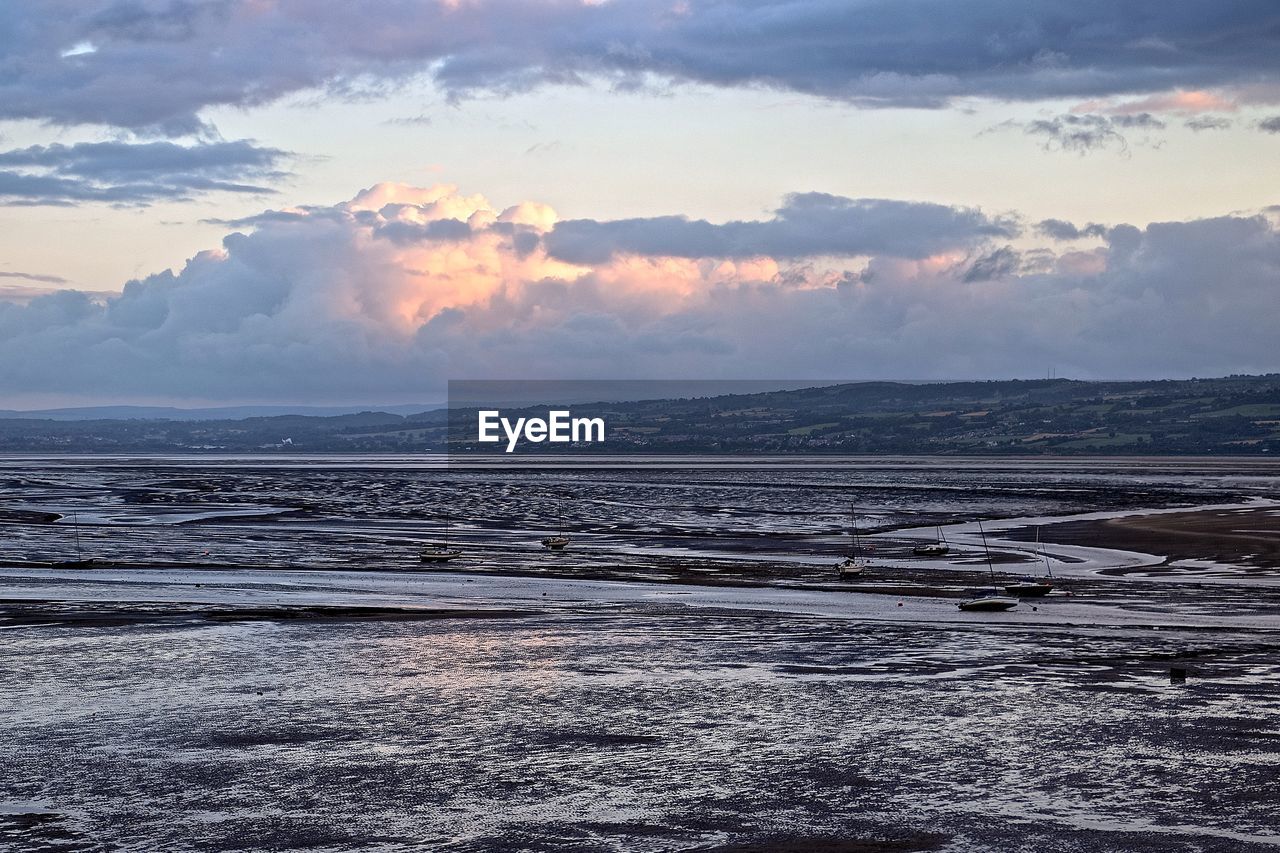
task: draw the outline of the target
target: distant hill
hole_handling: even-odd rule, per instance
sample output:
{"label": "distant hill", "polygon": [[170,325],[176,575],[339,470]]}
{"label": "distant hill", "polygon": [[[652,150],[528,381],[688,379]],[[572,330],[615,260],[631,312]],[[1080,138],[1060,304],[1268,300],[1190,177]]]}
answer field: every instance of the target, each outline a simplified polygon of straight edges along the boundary
{"label": "distant hill", "polygon": [[104,406],[57,408],[37,410],[0,410],[0,419],[95,420],[115,420],[128,419],[185,421],[196,420],[228,420],[286,415],[300,415],[323,417],[351,414],[372,410],[404,415],[440,408],[443,404],[408,404],[388,406],[325,406],[257,405],[193,408],[154,406]]}
{"label": "distant hill", "polygon": [[[604,417],[608,430],[605,443],[575,448],[573,452],[717,453],[966,454],[1037,455],[1112,454],[1157,455],[1280,454],[1280,374],[1207,379],[1119,382],[1089,382],[1063,379],[913,384],[888,382],[849,383],[791,390],[677,399],[573,404],[574,416]],[[0,417],[0,452],[244,452],[289,453],[448,451],[459,453],[481,452],[475,441],[475,409],[419,411],[346,411],[334,414],[297,413],[197,419],[139,416],[140,409],[126,407],[127,417],[70,420]],[[503,412],[510,415],[546,413],[546,406]],[[564,446],[535,445],[521,450],[564,452]]]}

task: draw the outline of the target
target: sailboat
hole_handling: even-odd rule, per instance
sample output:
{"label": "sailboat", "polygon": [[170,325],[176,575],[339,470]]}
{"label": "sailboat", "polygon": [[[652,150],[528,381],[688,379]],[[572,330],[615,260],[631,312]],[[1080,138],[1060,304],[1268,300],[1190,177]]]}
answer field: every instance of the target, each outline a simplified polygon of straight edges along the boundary
{"label": "sailboat", "polygon": [[571,539],[564,534],[564,530],[562,506],[562,498],[557,495],[557,513],[558,521],[557,534],[552,536],[546,537],[540,540],[540,544],[549,550],[556,551],[562,550],[570,543]]}
{"label": "sailboat", "polygon": [[869,563],[861,554],[861,546],[855,506],[850,506],[851,523],[852,553],[836,566],[839,578],[843,580],[860,577],[870,568]]}
{"label": "sailboat", "polygon": [[938,538],[932,543],[924,543],[916,546],[912,549],[912,553],[917,556],[925,556],[930,557],[943,556],[949,553],[949,545],[946,541],[945,536],[942,532],[939,525],[937,529]]}
{"label": "sailboat", "polygon": [[1020,597],[1042,597],[1048,594],[1054,587],[1052,572],[1047,555],[1042,552],[1040,546],[1040,528],[1036,527],[1035,554],[1043,560],[1046,570],[1046,577],[1040,578],[1029,575],[1022,577],[1016,582],[1005,587],[1005,591],[1009,594]]}
{"label": "sailboat", "polygon": [[1019,602],[1017,598],[1001,594],[1001,590],[997,584],[990,552],[982,525],[980,520],[979,526],[992,584],[992,588],[990,592],[962,602],[958,605],[959,609],[967,611],[1003,611],[1016,607]]}
{"label": "sailboat", "polygon": [[444,531],[442,542],[426,546],[422,550],[419,555],[421,563],[444,563],[459,557],[463,554],[459,549],[449,547],[448,540],[450,517],[446,515]]}
{"label": "sailboat", "polygon": [[107,561],[91,557],[86,558],[83,554],[77,513],[73,510],[72,514],[76,552],[76,559],[56,561],[51,564],[53,568],[86,568],[109,565]]}

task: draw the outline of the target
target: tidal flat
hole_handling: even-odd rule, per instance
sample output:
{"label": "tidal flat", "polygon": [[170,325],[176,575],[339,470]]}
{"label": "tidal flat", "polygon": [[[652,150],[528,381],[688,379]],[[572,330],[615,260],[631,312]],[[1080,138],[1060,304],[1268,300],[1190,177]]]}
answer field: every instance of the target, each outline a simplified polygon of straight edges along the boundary
{"label": "tidal flat", "polygon": [[[0,459],[0,696],[6,771],[0,779],[0,847],[25,850],[926,850],[1266,850],[1280,848],[1280,578],[1273,560],[1280,465],[1218,461],[825,460],[809,463],[457,469],[406,458],[287,459]],[[1055,592],[1003,614],[960,613],[955,602],[989,577],[977,520],[982,518],[999,578],[1053,571]],[[839,582],[831,566],[848,550],[852,503],[876,569],[855,583]],[[442,572],[416,562],[416,548],[442,538],[444,517],[463,557]],[[945,558],[914,558],[910,546],[939,534],[953,545]],[[574,543],[550,555],[536,540],[562,524]],[[76,538],[102,564],[67,568]]]}

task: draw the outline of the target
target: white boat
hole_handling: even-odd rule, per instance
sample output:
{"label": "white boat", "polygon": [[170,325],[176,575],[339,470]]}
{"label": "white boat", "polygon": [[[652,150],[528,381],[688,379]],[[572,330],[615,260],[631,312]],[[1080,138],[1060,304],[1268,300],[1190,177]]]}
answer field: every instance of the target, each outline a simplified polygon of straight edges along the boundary
{"label": "white boat", "polygon": [[999,590],[994,590],[989,593],[981,594],[958,605],[959,609],[966,611],[1002,611],[1011,609],[1017,606],[1020,601],[1015,597],[1000,594]]}
{"label": "white boat", "polygon": [[838,577],[842,580],[859,578],[869,570],[871,564],[862,556],[860,536],[856,520],[856,511],[852,504],[850,508],[851,520],[851,544],[852,550],[850,555],[836,565]]}
{"label": "white boat", "polygon": [[564,534],[563,516],[562,509],[562,499],[557,495],[557,509],[558,525],[557,534],[540,539],[540,544],[546,549],[554,551],[560,551],[570,544],[571,539]]}
{"label": "white boat", "polygon": [[444,533],[442,542],[426,546],[420,551],[419,558],[421,563],[443,563],[462,557],[462,550],[449,547],[448,540],[450,518],[446,515]]}
{"label": "white boat", "polygon": [[463,553],[458,549],[450,548],[442,544],[435,544],[424,547],[420,552],[419,557],[420,561],[424,563],[443,563],[461,557]]}
{"label": "white boat", "polygon": [[988,565],[992,586],[990,592],[979,593],[972,598],[958,604],[959,609],[966,611],[1004,611],[1016,607],[1019,603],[1019,599],[1003,593],[997,584],[990,552],[982,525],[979,520],[979,526]]}

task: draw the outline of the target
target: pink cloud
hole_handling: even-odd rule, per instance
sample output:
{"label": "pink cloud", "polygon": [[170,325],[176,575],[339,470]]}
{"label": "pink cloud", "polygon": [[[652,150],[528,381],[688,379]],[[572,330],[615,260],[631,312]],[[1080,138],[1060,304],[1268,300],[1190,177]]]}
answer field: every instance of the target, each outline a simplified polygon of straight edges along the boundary
{"label": "pink cloud", "polygon": [[1070,111],[1077,114],[1132,115],[1144,113],[1174,113],[1186,115],[1214,112],[1233,112],[1239,109],[1238,103],[1232,98],[1207,90],[1177,90],[1134,100],[1117,101],[1108,99],[1087,101],[1073,106]]}

